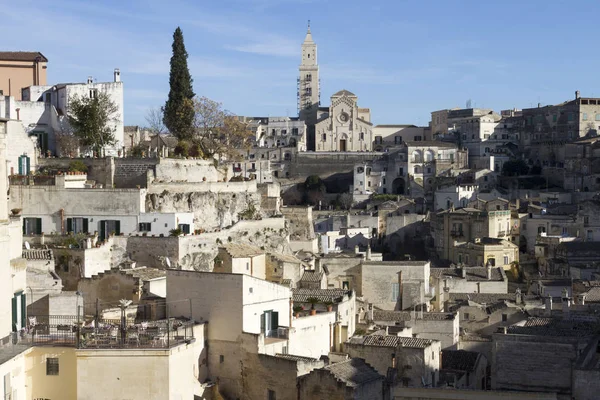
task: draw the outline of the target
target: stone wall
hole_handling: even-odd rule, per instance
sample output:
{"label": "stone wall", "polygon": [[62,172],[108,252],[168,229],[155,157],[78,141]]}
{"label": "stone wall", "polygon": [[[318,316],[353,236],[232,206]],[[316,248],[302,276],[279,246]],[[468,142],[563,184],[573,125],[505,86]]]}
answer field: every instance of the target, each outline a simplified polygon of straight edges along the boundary
{"label": "stone wall", "polygon": [[494,334],[493,343],[492,374],[492,389],[501,390],[517,390],[555,392],[566,394],[571,392],[571,382],[573,363],[578,353],[577,339],[572,337],[557,337],[514,335]]}
{"label": "stone wall", "polygon": [[285,254],[290,254],[289,244],[287,240],[287,233],[286,222],[284,218],[268,218],[261,220],[240,221],[230,228],[197,234],[176,237],[122,236],[110,238],[114,242],[110,256],[112,265],[116,266],[127,260],[134,260],[141,266],[160,268],[168,268],[166,258],[168,258],[172,268],[188,270],[211,271],[213,267],[213,261],[218,252],[218,246],[223,243],[233,242],[242,243],[263,247],[266,252],[270,251]]}
{"label": "stone wall", "polygon": [[551,393],[527,392],[504,391],[506,392],[498,391],[462,390],[449,390],[445,388],[411,388],[399,387],[395,389],[393,398],[396,400],[558,400],[557,394]]}
{"label": "stone wall", "polygon": [[289,167],[290,177],[302,180],[311,175],[318,175],[323,178],[339,173],[343,173],[352,171],[356,163],[371,161],[383,153],[334,153],[320,154],[308,152],[306,153],[298,153],[294,161],[290,163]]}
{"label": "stone wall", "polygon": [[248,213],[252,206],[256,213],[260,213],[261,197],[257,191],[255,182],[233,182],[231,183],[206,183],[173,185],[169,184],[161,185],[151,185],[149,193],[146,197],[146,212],[193,212],[195,221],[194,228],[208,230],[214,228],[224,228],[232,225],[240,219],[240,213]]}

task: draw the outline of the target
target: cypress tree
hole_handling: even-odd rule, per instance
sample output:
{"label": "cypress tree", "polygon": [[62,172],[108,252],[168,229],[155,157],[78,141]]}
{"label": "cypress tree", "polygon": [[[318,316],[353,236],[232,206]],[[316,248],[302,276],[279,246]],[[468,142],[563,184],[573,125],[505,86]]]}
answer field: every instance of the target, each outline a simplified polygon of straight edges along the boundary
{"label": "cypress tree", "polygon": [[188,139],[193,136],[193,122],[194,118],[193,99],[195,95],[193,91],[192,81],[187,62],[188,54],[185,48],[183,36],[181,29],[178,26],[173,35],[172,54],[170,62],[170,79],[169,77],[170,88],[168,99],[163,109],[163,121],[168,130],[180,140]]}

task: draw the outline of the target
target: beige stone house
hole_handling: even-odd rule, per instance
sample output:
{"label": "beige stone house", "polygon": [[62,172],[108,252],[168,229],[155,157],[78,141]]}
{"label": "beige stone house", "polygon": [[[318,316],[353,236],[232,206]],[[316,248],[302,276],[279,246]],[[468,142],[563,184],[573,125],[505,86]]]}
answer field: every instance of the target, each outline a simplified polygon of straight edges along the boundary
{"label": "beige stone house", "polygon": [[246,274],[261,279],[266,279],[266,256],[265,251],[255,246],[238,243],[229,243],[219,247],[214,266],[214,272],[223,273]]}

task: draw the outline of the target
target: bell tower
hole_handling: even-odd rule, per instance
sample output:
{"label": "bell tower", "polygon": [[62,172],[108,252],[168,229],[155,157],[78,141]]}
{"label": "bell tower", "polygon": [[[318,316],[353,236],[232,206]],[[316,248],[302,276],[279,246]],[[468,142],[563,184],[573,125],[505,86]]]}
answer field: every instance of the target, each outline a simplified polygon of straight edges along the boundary
{"label": "bell tower", "polygon": [[306,120],[308,124],[314,124],[316,117],[316,112],[320,102],[319,71],[317,60],[317,45],[313,40],[310,28],[310,21],[308,21],[308,26],[306,36],[302,46],[302,52],[301,63],[299,67],[299,76],[297,80],[297,98],[298,112],[301,119]]}

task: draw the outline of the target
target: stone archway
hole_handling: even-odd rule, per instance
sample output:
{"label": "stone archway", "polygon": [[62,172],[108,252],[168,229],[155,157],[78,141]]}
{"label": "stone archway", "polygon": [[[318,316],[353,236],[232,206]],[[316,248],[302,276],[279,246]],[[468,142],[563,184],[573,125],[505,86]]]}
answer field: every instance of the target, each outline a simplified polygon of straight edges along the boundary
{"label": "stone archway", "polygon": [[404,195],[405,193],[406,187],[406,183],[404,179],[402,178],[396,178],[392,183],[392,190],[393,194],[397,194]]}

